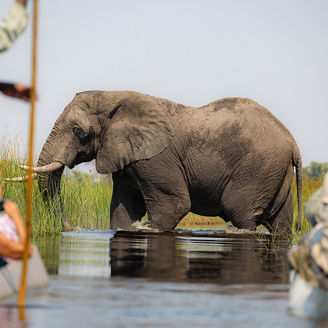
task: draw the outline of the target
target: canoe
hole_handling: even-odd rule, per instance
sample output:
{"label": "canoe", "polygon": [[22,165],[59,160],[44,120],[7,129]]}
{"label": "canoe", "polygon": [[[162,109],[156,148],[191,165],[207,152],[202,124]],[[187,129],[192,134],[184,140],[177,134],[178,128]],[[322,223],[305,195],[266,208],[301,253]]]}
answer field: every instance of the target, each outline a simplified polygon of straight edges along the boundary
{"label": "canoe", "polygon": [[293,270],[291,274],[291,284],[289,294],[289,309],[293,314],[304,317],[319,320],[327,320],[328,318],[327,303],[328,305],[328,291],[322,288],[314,286],[305,280],[297,273]]}
{"label": "canoe", "polygon": [[[15,260],[0,268],[0,299],[2,299],[13,295],[17,293],[19,289],[21,277],[22,264],[22,260]],[[48,285],[48,275],[41,258],[37,247],[33,245],[33,253],[28,262],[28,268],[26,286],[27,289],[41,287]]]}

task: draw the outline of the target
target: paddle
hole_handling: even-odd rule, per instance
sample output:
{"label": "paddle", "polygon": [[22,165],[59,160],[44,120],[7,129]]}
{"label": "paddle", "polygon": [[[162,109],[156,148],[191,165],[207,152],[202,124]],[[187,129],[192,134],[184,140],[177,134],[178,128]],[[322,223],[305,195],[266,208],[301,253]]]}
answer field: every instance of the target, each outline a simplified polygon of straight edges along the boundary
{"label": "paddle", "polygon": [[28,252],[30,241],[31,234],[32,214],[32,202],[33,180],[32,172],[33,162],[33,152],[34,130],[35,105],[36,99],[36,75],[37,53],[37,29],[38,7],[38,0],[34,0],[33,13],[33,27],[32,66],[32,73],[31,96],[30,119],[29,148],[28,167],[29,165],[28,176],[26,194],[26,237],[25,248],[23,258],[23,264],[22,268],[20,288],[19,292],[18,305],[20,308],[24,307],[26,286],[27,267],[28,259]]}

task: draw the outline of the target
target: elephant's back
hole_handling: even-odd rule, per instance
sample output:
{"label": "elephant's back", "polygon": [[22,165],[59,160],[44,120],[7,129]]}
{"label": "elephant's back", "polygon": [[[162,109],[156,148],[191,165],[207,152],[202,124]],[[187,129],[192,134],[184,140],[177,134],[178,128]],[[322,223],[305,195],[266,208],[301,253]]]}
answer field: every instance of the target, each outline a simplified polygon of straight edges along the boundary
{"label": "elephant's back", "polygon": [[[197,167],[207,167],[212,177],[214,171],[226,172],[222,176],[226,176],[238,168],[243,168],[246,173],[252,168],[269,174],[273,167],[286,167],[291,164],[296,153],[298,157],[299,150],[293,137],[286,127],[273,115],[265,108],[248,98],[227,98],[210,103],[204,107],[186,109],[190,114],[184,115],[184,119],[175,120],[180,124],[177,130],[178,139],[186,138],[183,149],[183,156],[185,162],[198,162]],[[194,176],[201,175],[195,172]]]}
{"label": "elephant's back", "polygon": [[249,138],[259,143],[262,142],[266,144],[281,142],[281,138],[292,144],[296,144],[292,135],[282,122],[278,119],[268,110],[251,99],[245,98],[225,98],[209,103],[208,105],[194,109],[194,126],[197,130],[196,126],[201,130],[208,130],[208,134],[216,136],[222,134],[228,135],[231,140],[234,135],[241,135],[245,138]]}
{"label": "elephant's back", "polygon": [[276,118],[269,110],[252,100],[248,98],[225,98],[214,101],[205,106],[198,108],[208,113],[208,115],[215,117],[219,120],[229,120],[240,121],[244,122],[244,125],[249,124],[250,126],[257,125],[257,126],[265,124],[278,128],[285,132],[289,133],[288,129],[283,125],[281,121]]}

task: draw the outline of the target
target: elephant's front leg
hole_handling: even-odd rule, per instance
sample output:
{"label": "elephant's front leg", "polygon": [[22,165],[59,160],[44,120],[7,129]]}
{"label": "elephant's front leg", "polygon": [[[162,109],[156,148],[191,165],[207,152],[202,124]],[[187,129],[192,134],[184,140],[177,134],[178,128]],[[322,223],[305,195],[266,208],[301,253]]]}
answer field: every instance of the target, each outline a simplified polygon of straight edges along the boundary
{"label": "elephant's front leg", "polygon": [[189,195],[180,194],[168,195],[158,190],[158,193],[154,192],[156,198],[152,200],[147,202],[147,206],[148,218],[152,227],[156,229],[164,230],[169,231],[174,230],[177,225],[190,210],[190,200]]}
{"label": "elephant's front leg", "polygon": [[118,183],[118,180],[115,184],[115,180],[113,176],[114,186],[111,204],[110,213],[110,229],[114,230],[121,229],[125,230],[130,228],[133,222],[141,219],[145,215],[146,211],[145,203],[141,194],[138,190],[133,190],[125,183]]}
{"label": "elephant's front leg", "polygon": [[173,230],[187,213],[190,211],[191,203],[189,192],[187,185],[177,158],[168,151],[160,154],[146,161],[140,161],[135,164],[135,180],[143,196],[147,210],[150,227],[162,230]]}
{"label": "elephant's front leg", "polygon": [[[148,214],[148,219],[151,226],[156,229],[165,230],[169,231],[174,229],[182,219],[190,210],[191,205],[189,193],[183,180],[176,176],[174,180],[170,181],[170,177],[167,177],[162,180],[159,175],[156,180],[152,180],[143,183],[142,187],[144,187],[141,192],[143,192]],[[157,181],[154,183],[150,182],[152,181]]]}

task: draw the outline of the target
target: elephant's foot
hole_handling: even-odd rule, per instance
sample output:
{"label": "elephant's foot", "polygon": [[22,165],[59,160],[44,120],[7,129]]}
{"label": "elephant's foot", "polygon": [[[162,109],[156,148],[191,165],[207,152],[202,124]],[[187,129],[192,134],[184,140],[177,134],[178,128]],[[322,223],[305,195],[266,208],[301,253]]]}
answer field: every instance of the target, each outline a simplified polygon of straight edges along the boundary
{"label": "elephant's foot", "polygon": [[131,231],[149,231],[156,232],[160,231],[160,230],[156,228],[148,221],[136,221],[138,222],[134,222],[131,226]]}
{"label": "elephant's foot", "polygon": [[240,228],[234,227],[236,226],[230,225],[232,226],[228,226],[227,230],[226,228],[226,233],[245,234],[252,234],[257,232],[256,229]]}

